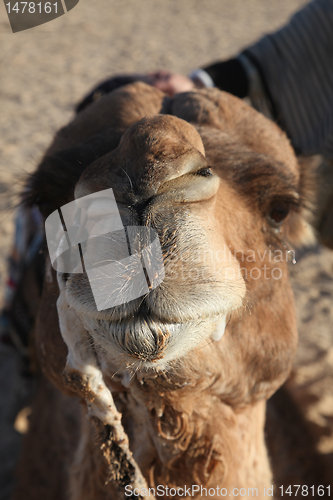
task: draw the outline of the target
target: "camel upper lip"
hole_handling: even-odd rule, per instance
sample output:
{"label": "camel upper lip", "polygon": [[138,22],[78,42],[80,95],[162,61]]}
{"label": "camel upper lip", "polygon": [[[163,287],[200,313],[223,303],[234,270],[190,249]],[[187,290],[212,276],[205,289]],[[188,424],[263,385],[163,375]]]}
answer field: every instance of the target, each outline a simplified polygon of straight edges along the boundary
{"label": "camel upper lip", "polygon": [[221,311],[214,314],[207,314],[203,313],[195,316],[190,316],[185,319],[181,319],[173,316],[167,318],[160,312],[156,306],[156,310],[150,310],[144,302],[133,312],[128,313],[124,310],[117,314],[115,318],[111,316],[104,318],[96,317],[96,319],[112,324],[117,325],[130,322],[151,321],[165,325],[172,325],[185,324],[209,319],[216,320],[221,316],[225,315],[228,311]]}

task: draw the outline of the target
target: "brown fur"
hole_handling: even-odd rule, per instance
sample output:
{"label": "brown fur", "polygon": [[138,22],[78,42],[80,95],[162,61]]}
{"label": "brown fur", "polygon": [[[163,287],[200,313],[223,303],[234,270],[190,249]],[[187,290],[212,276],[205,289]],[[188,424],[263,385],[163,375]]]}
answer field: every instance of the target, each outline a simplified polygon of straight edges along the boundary
{"label": "brown fur", "polygon": [[[307,172],[302,172],[287,139],[278,127],[236,98],[214,89],[180,94],[170,101],[160,92],[140,82],[111,93],[86,109],[69,125],[59,132],[36,173],[30,179],[30,190],[25,196],[26,203],[39,203],[45,216],[74,197],[74,189],[77,196],[113,187],[125,223],[151,225],[158,231],[165,260],[166,278],[163,284],[142,300],[102,313],[101,322],[122,322],[123,318],[137,313],[162,317],[164,323],[209,320],[218,308],[221,290],[235,301],[244,284],[245,294],[238,306],[230,309],[230,319],[224,336],[220,342],[211,343],[206,340],[193,350],[189,346],[186,357],[174,358],[161,370],[148,370],[141,364],[127,387],[122,384],[123,373],[131,358],[126,345],[119,342],[116,348],[124,354],[114,356],[104,377],[114,396],[135,458],[150,485],[166,484],[181,487],[192,484],[226,488],[257,487],[261,498],[264,484],[271,484],[272,480],[264,439],[265,401],[282,385],[289,373],[297,339],[294,303],[287,270],[286,251],[292,244],[300,244],[306,230],[304,180]],[[29,440],[42,439],[44,448],[36,458],[35,467],[39,468],[38,480],[24,473],[15,498],[47,499],[96,500],[117,498],[109,476],[111,460],[108,431],[85,421],[80,430],[80,444],[66,442],[65,432],[59,436],[59,447],[54,449],[56,464],[67,445],[72,448],[67,457],[72,457],[76,446],[76,457],[66,471],[63,486],[54,493],[51,484],[48,492],[39,486],[42,479],[59,473],[43,463],[43,455],[47,446],[45,437],[38,437],[38,426],[32,425]],[[67,392],[62,375],[66,359],[66,348],[59,330],[55,303],[58,293],[54,274],[52,283],[45,283],[42,300],[36,325],[36,346],[40,363],[46,376],[62,391]],[[206,245],[211,249],[228,248],[232,256],[232,266],[241,268],[242,282],[223,283],[212,279],[198,283],[188,279],[171,281],[172,252],[201,249]],[[86,277],[78,274],[69,278],[67,288],[71,305],[83,314],[94,315],[93,304]],[[186,204],[187,189],[209,165],[220,180],[217,193],[206,199],[199,199],[207,187],[204,176],[197,201]],[[268,217],[273,206],[282,204],[290,207],[290,213],[279,231],[273,227]],[[63,416],[65,399],[59,396],[53,408],[42,408],[41,400],[36,402],[34,411],[37,422],[41,411],[45,420],[56,412]],[[255,266],[264,274],[265,265],[269,279],[254,279],[250,273]],[[284,260],[271,263],[267,250],[283,252]],[[96,350],[108,351],[108,339],[96,341]],[[264,256],[253,261],[244,258],[252,249]],[[97,159],[85,154],[94,142]],[[281,271],[281,279],[272,279],[273,266]],[[21,468],[30,471],[28,452]],[[160,358],[166,355],[169,345],[161,347]],[[198,263],[204,270],[215,263]],[[186,170],[190,161],[195,165],[190,173]]]}

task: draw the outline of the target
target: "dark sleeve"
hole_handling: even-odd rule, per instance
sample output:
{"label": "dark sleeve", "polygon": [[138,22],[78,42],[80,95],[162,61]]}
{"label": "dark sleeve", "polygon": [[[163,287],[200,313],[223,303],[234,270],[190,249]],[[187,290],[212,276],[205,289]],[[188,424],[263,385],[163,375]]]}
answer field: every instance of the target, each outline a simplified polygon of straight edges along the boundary
{"label": "dark sleeve", "polygon": [[215,86],[238,97],[243,98],[248,95],[249,87],[249,81],[245,70],[241,62],[236,58],[225,61],[215,63],[203,68],[203,70],[207,72],[214,82]]}
{"label": "dark sleeve", "polygon": [[[243,66],[248,79],[247,95],[251,95],[251,75],[247,72],[248,67],[256,68],[262,82],[262,86],[273,111],[272,115],[287,132],[296,150],[302,153],[318,153],[328,157],[333,157],[333,0],[314,0],[293,16],[287,25],[275,33],[265,36],[242,53],[238,60],[241,64],[248,59],[249,65]],[[235,63],[231,60],[234,76],[221,75],[227,68],[222,62],[204,68],[211,76],[217,86],[241,97],[245,90],[245,81]]]}

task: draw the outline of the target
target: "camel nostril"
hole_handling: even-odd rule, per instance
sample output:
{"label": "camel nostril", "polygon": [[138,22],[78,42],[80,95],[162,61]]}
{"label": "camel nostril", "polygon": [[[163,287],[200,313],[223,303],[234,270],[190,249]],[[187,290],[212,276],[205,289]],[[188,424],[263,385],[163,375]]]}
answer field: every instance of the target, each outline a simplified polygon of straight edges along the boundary
{"label": "camel nostril", "polygon": [[213,175],[213,174],[210,169],[210,167],[206,167],[197,171],[196,174],[197,175],[204,177],[208,177]]}

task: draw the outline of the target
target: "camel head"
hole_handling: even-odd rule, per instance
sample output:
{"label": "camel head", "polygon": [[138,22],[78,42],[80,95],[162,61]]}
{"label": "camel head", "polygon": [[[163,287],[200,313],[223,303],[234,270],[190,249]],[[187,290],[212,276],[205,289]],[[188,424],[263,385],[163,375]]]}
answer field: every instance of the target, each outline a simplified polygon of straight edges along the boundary
{"label": "camel head", "polygon": [[[37,204],[46,221],[46,237],[56,244],[49,246],[44,285],[35,330],[37,358],[48,378],[62,391],[85,399],[87,414],[97,431],[99,454],[93,457],[92,435],[83,429],[71,488],[79,497],[92,496],[85,479],[97,482],[92,470],[103,470],[103,477],[112,483],[114,458],[124,457],[135,471],[137,467],[150,484],[212,484],[257,486],[272,483],[264,437],[265,402],[287,378],[297,343],[296,316],[288,272],[296,248],[312,235],[307,222],[311,184],[306,164],[298,161],[285,134],[276,125],[238,99],[216,89],[197,90],[168,98],[160,91],[140,82],[112,91],[85,109],[68,125],[59,131],[36,172],[31,176],[24,195],[26,204]],[[49,218],[56,221],[54,234],[48,227]],[[123,455],[114,454],[114,443],[123,450]],[[137,468],[135,484],[143,482]],[[58,228],[63,235],[59,243]]]}
{"label": "camel head", "polygon": [[[89,168],[80,179],[75,188],[76,200],[112,187],[124,227],[152,227],[157,233],[163,254],[164,278],[160,285],[146,294],[121,305],[97,311],[87,274],[73,274],[67,281],[67,295],[69,303],[82,315],[99,324],[96,340],[106,351],[110,351],[127,363],[138,362],[141,366],[153,367],[179,357],[195,346],[209,341],[219,328],[223,329],[231,312],[240,308],[246,291],[239,264],[229,249],[222,231],[215,230],[219,224],[215,211],[217,196],[221,180],[211,169],[204,155],[204,147],[199,134],[192,125],[177,117],[165,115],[151,115],[134,124],[123,136],[118,147]],[[108,240],[108,244],[117,246],[117,242]],[[101,269],[105,280],[107,271]]]}
{"label": "camel head", "polygon": [[[124,228],[150,228],[158,238],[163,268],[163,279],[156,288],[148,282],[148,290],[131,300],[112,307],[97,308],[87,272],[63,274],[61,279],[65,287],[68,304],[76,311],[91,335],[96,348],[101,350],[113,369],[164,369],[190,352],[197,352],[215,342],[231,356],[237,351],[255,351],[255,359],[278,355],[282,344],[283,371],[289,368],[296,341],[296,324],[288,275],[288,261],[293,254],[293,246],[298,244],[310,233],[305,219],[306,197],[306,178],[284,133],[273,123],[236,98],[215,89],[180,94],[169,100],[159,91],[140,82],[111,93],[85,110],[68,126],[60,131],[31,184],[39,196],[39,202],[46,216],[66,200],[80,202],[91,195],[112,189]],[[61,165],[59,158],[65,151],[86,151],[92,136],[97,159],[74,174]],[[54,181],[54,193],[43,194],[41,186],[46,171],[60,171]],[[112,248],[110,260],[116,257],[121,238],[116,237],[103,243]],[[107,288],[111,276],[101,267],[102,286]],[[89,207],[93,211],[104,210],[98,200]]]}

